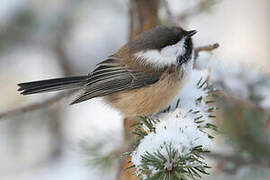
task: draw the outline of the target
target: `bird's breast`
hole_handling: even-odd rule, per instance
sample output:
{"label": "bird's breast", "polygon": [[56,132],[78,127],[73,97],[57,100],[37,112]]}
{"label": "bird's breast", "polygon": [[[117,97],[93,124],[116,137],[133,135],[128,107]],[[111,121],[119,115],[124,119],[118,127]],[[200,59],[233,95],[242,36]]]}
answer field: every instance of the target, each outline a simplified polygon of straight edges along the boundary
{"label": "bird's breast", "polygon": [[183,73],[176,71],[172,72],[168,72],[161,77],[159,81],[151,85],[131,90],[120,92],[110,95],[105,98],[109,104],[120,111],[124,115],[127,117],[131,117],[135,116],[140,115],[148,116],[162,111],[167,108],[183,86],[185,82],[185,78],[183,78]]}

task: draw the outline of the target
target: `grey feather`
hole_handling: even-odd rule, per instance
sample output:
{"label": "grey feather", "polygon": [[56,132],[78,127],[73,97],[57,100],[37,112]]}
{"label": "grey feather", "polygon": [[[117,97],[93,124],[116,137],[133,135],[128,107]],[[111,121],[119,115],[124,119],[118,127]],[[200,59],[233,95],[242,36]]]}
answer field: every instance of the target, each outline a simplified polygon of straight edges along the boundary
{"label": "grey feather", "polygon": [[26,95],[44,92],[48,92],[53,91],[68,89],[73,89],[82,88],[83,84],[82,83],[86,78],[87,80],[87,76],[77,76],[75,77],[70,77],[60,78],[45,80],[37,81],[22,83],[18,84],[19,87],[18,91],[21,91],[21,94]]}
{"label": "grey feather", "polygon": [[102,63],[98,64],[94,71],[90,73],[88,79],[85,81],[84,92],[70,104],[75,104],[95,97],[99,97],[108,95],[116,92],[133,89],[153,84],[159,80],[162,73],[158,71],[154,72],[144,72],[136,71],[132,69],[128,69],[127,67],[122,65],[119,60],[115,59],[109,59],[111,60],[106,60]]}

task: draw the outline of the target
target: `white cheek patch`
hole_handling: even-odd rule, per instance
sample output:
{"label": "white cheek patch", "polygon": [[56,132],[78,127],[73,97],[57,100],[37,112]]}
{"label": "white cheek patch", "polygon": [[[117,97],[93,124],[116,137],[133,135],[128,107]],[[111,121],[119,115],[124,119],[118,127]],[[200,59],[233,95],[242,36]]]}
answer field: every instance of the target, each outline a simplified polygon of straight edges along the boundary
{"label": "white cheek patch", "polygon": [[181,55],[185,54],[186,50],[184,46],[185,41],[184,37],[182,40],[175,44],[164,48],[159,51],[157,50],[150,50],[142,51],[138,52],[135,54],[134,55],[138,61],[140,61],[144,64],[151,64],[154,66],[158,67],[162,67],[174,64],[178,63],[177,62],[177,58],[180,54]]}
{"label": "white cheek patch", "polygon": [[135,56],[138,61],[139,62],[146,65],[150,64],[154,66],[162,68],[163,67],[169,65],[174,64],[176,60],[176,57],[168,56],[163,56],[165,55],[160,52],[162,51],[154,50],[149,50],[142,52],[142,51],[135,54]]}

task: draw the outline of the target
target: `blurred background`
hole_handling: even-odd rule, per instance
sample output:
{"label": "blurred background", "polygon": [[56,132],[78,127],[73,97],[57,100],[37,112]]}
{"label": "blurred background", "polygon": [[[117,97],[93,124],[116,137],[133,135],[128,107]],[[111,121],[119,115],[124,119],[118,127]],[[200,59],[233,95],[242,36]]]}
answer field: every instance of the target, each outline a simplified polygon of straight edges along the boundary
{"label": "blurred background", "polygon": [[[100,138],[107,139],[111,138],[107,148],[111,149],[120,146],[123,136],[122,118],[120,114],[103,103],[101,99],[95,99],[73,106],[68,105],[74,95],[57,99],[47,107],[44,103],[48,99],[55,97],[56,93],[52,93],[29,96],[20,96],[17,90],[17,84],[21,82],[74,75],[86,74],[92,70],[96,64],[115,52],[128,41],[130,26],[130,17],[129,10],[132,3],[128,0],[56,0],[0,0],[0,113],[37,103],[36,106],[42,106],[37,110],[25,113],[21,112],[11,116],[6,116],[0,119],[0,180],[31,180],[38,179],[42,180],[57,179],[72,180],[77,179],[84,180],[88,179],[95,180],[105,179],[114,180],[118,169],[117,164],[104,173],[101,167],[88,166],[88,160],[91,155],[86,153],[80,148],[83,141],[88,139],[92,142]],[[212,60],[225,63],[226,67],[221,63],[215,65],[223,70],[224,76],[219,79],[227,80],[228,74],[232,73],[231,65],[248,68],[242,78],[225,83],[233,91],[238,90],[243,95],[242,83],[250,85],[250,72],[259,72],[264,82],[269,80],[270,66],[270,20],[270,0],[255,1],[251,0],[168,0],[168,7],[173,16],[179,17],[179,24],[187,29],[195,29],[199,32],[193,40],[196,47],[218,42],[221,46],[212,53],[204,56]],[[270,107],[270,98],[264,102],[264,108],[262,112],[248,110],[249,115],[244,113],[244,117],[249,117],[254,123],[249,124],[245,127],[239,122],[244,131],[233,123],[237,122],[234,116],[223,116],[227,123],[221,123],[224,128],[234,127],[233,132],[224,130],[230,134],[240,137],[236,132],[244,133],[246,138],[221,137],[217,135],[214,148],[222,152],[231,152],[235,155],[241,152],[241,157],[248,157],[250,165],[242,167],[241,163],[230,162],[225,164],[211,160],[214,167],[211,179],[269,179],[270,175],[267,156],[270,152],[270,134],[267,128],[261,135],[262,128],[270,125],[269,111],[264,110]],[[253,154],[264,154],[262,158],[265,164],[252,163],[254,159],[250,158],[249,152],[243,152],[235,149],[240,140],[244,145],[239,148],[259,147],[252,150]],[[168,24],[168,14],[163,1],[158,11],[161,24]],[[223,103],[225,115],[233,111],[234,104]],[[259,136],[259,140],[255,138],[253,145],[245,142],[252,139],[250,134],[246,136],[248,130]],[[269,97],[270,91],[267,87],[261,87],[265,98]],[[244,97],[252,101],[251,93]],[[235,117],[243,116],[236,113]],[[241,103],[244,107],[249,104]],[[261,121],[255,121],[257,117]],[[257,146],[258,140],[261,146]],[[257,101],[253,104],[258,105]]]}

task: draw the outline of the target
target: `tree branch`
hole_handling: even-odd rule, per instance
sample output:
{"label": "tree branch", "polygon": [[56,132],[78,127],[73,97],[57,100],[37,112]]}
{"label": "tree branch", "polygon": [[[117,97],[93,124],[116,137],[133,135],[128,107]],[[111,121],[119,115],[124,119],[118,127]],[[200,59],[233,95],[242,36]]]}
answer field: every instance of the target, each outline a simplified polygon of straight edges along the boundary
{"label": "tree branch", "polygon": [[[145,31],[147,31],[153,28],[157,25],[159,21],[158,16],[159,1],[157,0],[130,0],[130,4],[131,6],[129,12],[130,23],[129,32],[129,40],[130,40],[134,39],[137,35]],[[119,162],[118,178],[120,177],[121,180],[135,180],[139,179],[137,177],[133,175],[133,171],[124,171],[122,170],[126,168],[131,165],[128,162],[128,158],[130,158],[130,156],[123,161]],[[132,143],[133,139],[132,134],[132,130],[130,126],[133,121],[129,118],[125,118],[123,122],[124,124],[125,136],[126,134],[125,139],[128,143]]]}
{"label": "tree branch", "polygon": [[[218,91],[219,96],[226,98],[238,103],[239,104],[244,104],[249,107],[253,109],[257,109],[257,110],[269,115],[270,115],[270,111],[263,108],[257,104],[253,102],[250,100],[246,99],[242,99],[238,97],[234,96],[233,96],[229,94],[224,91]],[[198,58],[200,52],[205,51],[212,51],[218,48],[219,46],[219,44],[217,43],[213,43],[215,44],[203,46],[195,48],[194,53],[194,62],[196,68],[196,62]]]}
{"label": "tree branch", "polygon": [[[120,180],[125,179],[132,178],[128,180],[134,179],[135,180],[137,179],[135,175],[131,176],[129,175],[131,174],[135,171],[134,170],[130,170],[126,171],[124,170],[129,167],[130,163],[129,162],[131,159],[130,155],[128,158],[123,158],[119,160],[119,163],[116,178]],[[122,147],[120,151],[119,149],[119,156],[123,155],[123,153],[131,152],[134,151],[135,143],[136,142],[131,141],[127,141],[127,138]],[[131,171],[133,172],[128,172]],[[126,176],[128,177],[125,177]]]}
{"label": "tree branch", "polygon": [[135,36],[145,31],[147,31],[151,29],[157,25],[159,20],[157,14],[159,6],[159,1],[155,0],[131,0],[130,2],[131,6],[129,11],[130,17],[130,23],[129,36],[129,40],[131,40],[135,38]]}
{"label": "tree branch", "polygon": [[195,48],[194,53],[195,57],[193,58],[197,59],[200,52],[205,51],[212,51],[218,48],[219,46],[219,44],[218,43],[214,43],[214,44],[203,46],[202,46]]}
{"label": "tree branch", "polygon": [[194,49],[194,65],[193,63],[194,69],[198,69],[197,64],[198,57],[200,52],[205,51],[212,51],[219,47],[219,45],[220,44],[216,43],[215,44],[203,46],[198,47]]}
{"label": "tree branch", "polygon": [[67,92],[56,95],[55,96],[44,101],[43,102],[33,103],[32,104],[21,107],[5,112],[0,113],[0,119],[8,118],[24,114],[30,112],[38,110],[44,108],[48,108],[60,102],[61,100],[70,95],[74,92],[69,92],[71,91]]}

